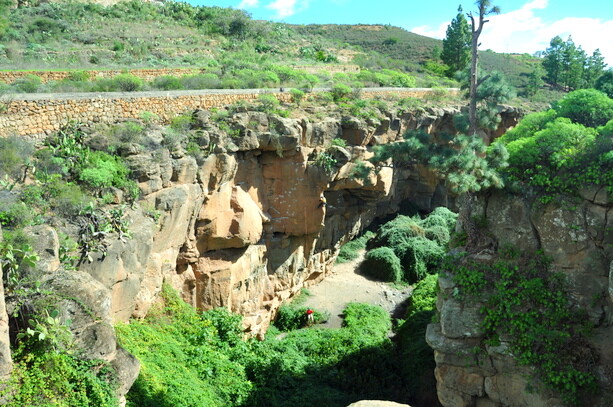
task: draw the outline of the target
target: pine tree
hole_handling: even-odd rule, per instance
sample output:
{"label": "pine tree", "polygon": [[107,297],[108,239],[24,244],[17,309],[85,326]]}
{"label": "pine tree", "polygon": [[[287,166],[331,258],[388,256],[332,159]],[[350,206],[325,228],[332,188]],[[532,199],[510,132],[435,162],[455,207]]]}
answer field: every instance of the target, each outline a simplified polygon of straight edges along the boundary
{"label": "pine tree", "polygon": [[463,70],[468,64],[470,57],[470,46],[471,36],[470,29],[462,11],[462,7],[458,6],[458,13],[447,28],[446,37],[443,41],[443,49],[441,55],[442,60],[449,68],[446,74],[451,77],[458,71]]}
{"label": "pine tree", "polygon": [[588,56],[585,64],[583,78],[584,86],[588,88],[594,87],[597,80],[603,75],[606,65],[604,58],[601,53],[599,49],[596,49],[589,58]]}
{"label": "pine tree", "polygon": [[529,97],[535,95],[544,83],[543,77],[545,74],[545,72],[540,64],[536,64],[533,70],[529,75],[527,83],[525,89],[525,95]]}
{"label": "pine tree", "polygon": [[550,84],[559,84],[562,71],[562,55],[565,45],[564,41],[559,36],[555,36],[550,42],[550,47],[545,50],[542,64],[547,74],[547,79]]}
{"label": "pine tree", "polygon": [[605,72],[597,79],[595,84],[595,88],[607,94],[611,98],[613,98],[613,69],[609,69],[609,70]]}
{"label": "pine tree", "polygon": [[565,88],[568,90],[581,88],[582,82],[583,70],[587,56],[580,46],[577,47],[570,36],[569,37],[562,51],[562,70],[560,79]]}

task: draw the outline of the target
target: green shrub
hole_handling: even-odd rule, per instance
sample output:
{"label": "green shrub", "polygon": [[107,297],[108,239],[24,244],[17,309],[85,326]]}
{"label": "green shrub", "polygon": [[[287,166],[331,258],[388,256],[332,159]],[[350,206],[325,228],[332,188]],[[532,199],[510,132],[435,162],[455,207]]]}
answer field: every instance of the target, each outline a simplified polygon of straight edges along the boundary
{"label": "green shrub", "polygon": [[400,260],[404,274],[404,280],[411,284],[418,282],[428,274],[434,271],[445,254],[445,250],[436,241],[430,240],[424,237],[412,237],[397,248],[398,256]]}
{"label": "green shrub", "polygon": [[25,226],[29,225],[32,220],[32,208],[29,208],[25,203],[21,202],[16,202],[7,205],[3,205],[3,207],[0,211],[0,225],[4,227],[17,228],[21,228]]}
{"label": "green shrub", "polygon": [[365,274],[383,281],[394,282],[401,282],[403,275],[400,259],[396,255],[393,250],[387,247],[380,247],[366,252],[364,263],[363,261],[361,268]]}
{"label": "green shrub", "polygon": [[78,82],[88,82],[90,79],[90,73],[87,71],[71,71],[69,74],[67,79],[71,81]]}
{"label": "green shrub", "polygon": [[434,226],[439,226],[444,228],[451,232],[455,227],[458,215],[455,213],[444,207],[437,207],[421,222],[421,226],[425,228],[426,230]]}
{"label": "green shrub", "polygon": [[345,244],[340,248],[339,253],[336,260],[337,263],[342,263],[353,260],[358,259],[360,251],[365,249],[368,242],[374,235],[374,232],[368,231],[358,238],[351,241]]}
{"label": "green shrub", "polygon": [[101,151],[96,151],[89,154],[86,160],[78,170],[77,176],[79,180],[91,188],[98,189],[107,188],[112,186],[120,188],[127,184],[127,176],[129,171],[124,163],[119,159]]}
{"label": "green shrub", "polygon": [[35,75],[29,74],[24,77],[20,78],[13,82],[12,86],[19,92],[28,93],[33,93],[37,92],[42,85],[42,81],[40,77]]}
{"label": "green shrub", "polygon": [[21,137],[15,136],[11,136],[7,137],[0,137],[0,178],[7,176],[14,178],[19,178],[24,176],[24,170],[27,164],[31,159],[33,151],[33,146]]}
{"label": "green shrub", "polygon": [[175,90],[184,89],[184,85],[182,81],[178,78],[174,76],[168,75],[155,78],[152,84],[153,87],[157,89],[168,90]]}
{"label": "green shrub", "polygon": [[264,112],[268,113],[272,113],[276,111],[280,104],[278,99],[274,95],[268,94],[261,94],[257,100],[258,110]]}
{"label": "green shrub", "polygon": [[61,180],[60,177],[54,176],[49,179],[45,185],[46,194],[49,198],[48,202],[51,208],[61,215],[68,217],[78,215],[81,211],[93,198],[84,193],[80,187],[72,183]]}
{"label": "green shrub", "polygon": [[436,307],[438,280],[438,274],[430,274],[416,284],[409,300],[407,311],[407,318],[419,312],[426,311],[434,311]]}
{"label": "green shrub", "polygon": [[588,127],[595,127],[603,125],[613,117],[613,100],[603,93],[594,89],[584,89],[574,91],[568,94],[553,106],[559,116],[570,118],[574,123],[578,123]]}
{"label": "green shrub", "polygon": [[[304,307],[296,307],[291,304],[289,305],[284,305],[280,307],[274,322],[275,327],[284,332],[303,328],[307,326],[307,310],[310,308]],[[328,317],[323,313],[313,309],[313,320],[315,324],[318,324],[326,321]]]}
{"label": "green shrub", "polygon": [[395,219],[386,223],[380,227],[375,238],[372,241],[372,247],[388,247],[395,251],[399,251],[400,246],[404,244],[411,238],[424,236],[425,231],[417,219],[402,215],[398,215]]}
{"label": "green shrub", "polygon": [[112,81],[116,84],[116,88],[120,91],[127,92],[132,92],[142,90],[144,83],[142,79],[131,74],[121,74],[114,77]]}
{"label": "green shrub", "polygon": [[292,102],[296,104],[296,105],[300,105],[301,101],[303,100],[305,96],[305,92],[301,90],[297,89],[290,89],[291,99],[292,97]]}
{"label": "green shrub", "polygon": [[68,353],[49,351],[40,351],[30,352],[22,348],[14,354],[14,368],[7,386],[0,391],[0,397],[4,398],[5,407],[38,406],[52,406],[114,407],[119,406],[112,383],[113,372],[105,362],[97,360],[82,360]]}
{"label": "green shrub", "polygon": [[185,89],[216,89],[221,88],[221,81],[217,75],[212,73],[206,73],[204,74],[190,75],[182,77],[181,80],[182,84]]}
{"label": "green shrub", "polygon": [[336,102],[347,99],[351,94],[353,92],[352,88],[346,85],[341,83],[336,83],[332,88],[330,92],[332,96],[332,99]]}
{"label": "green shrub", "polygon": [[253,385],[246,379],[244,366],[232,360],[230,348],[237,343],[237,337],[241,334],[239,317],[220,310],[210,311],[209,317],[204,314],[198,314],[196,310],[184,302],[168,287],[164,285],[162,293],[164,304],[162,308],[152,311],[145,321],[134,321],[130,324],[120,324],[116,327],[119,340],[123,346],[138,358],[141,363],[140,375],[127,396],[128,406],[139,407],[173,407],[177,406],[196,407],[206,406],[215,407],[226,407],[242,405]]}
{"label": "green shrub", "polygon": [[428,390],[436,387],[436,381],[433,373],[435,366],[433,349],[426,343],[426,328],[431,322],[436,310],[438,276],[433,274],[426,277],[416,285],[409,300],[406,319],[399,325],[395,339],[398,347],[398,357],[402,361],[400,369],[401,375],[406,383],[408,392],[412,395],[410,402],[421,405],[433,405],[432,392]]}

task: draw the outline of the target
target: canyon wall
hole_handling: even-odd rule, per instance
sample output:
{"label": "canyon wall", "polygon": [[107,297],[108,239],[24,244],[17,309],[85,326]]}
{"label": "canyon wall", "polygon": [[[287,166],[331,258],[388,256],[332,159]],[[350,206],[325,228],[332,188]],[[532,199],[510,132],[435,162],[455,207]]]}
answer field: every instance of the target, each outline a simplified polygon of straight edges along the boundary
{"label": "canyon wall", "polygon": [[[277,89],[249,89],[247,90],[211,90],[167,91],[120,93],[115,92],[101,93],[57,94],[36,94],[18,95],[0,101],[0,105],[5,104],[6,110],[0,109],[0,137],[13,134],[22,136],[43,137],[57,131],[71,121],[87,124],[100,123],[112,123],[128,119],[138,119],[145,114],[152,113],[158,123],[167,124],[175,116],[197,109],[209,109],[215,107],[220,107],[241,101],[253,101],[263,94],[272,94],[284,103],[292,100],[289,92],[282,92]],[[431,89],[387,88],[362,89],[363,96],[373,98],[378,97],[383,98],[394,97],[401,98],[410,97],[423,98],[440,91]],[[447,89],[448,94],[457,94],[459,89]]]}
{"label": "canyon wall", "polygon": [[[421,166],[384,167],[364,181],[352,176],[358,161],[365,162],[372,154],[372,146],[398,141],[408,129],[421,129],[433,135],[453,131],[453,116],[460,111],[456,108],[429,108],[412,113],[389,111],[377,119],[362,119],[335,114],[323,118],[314,112],[290,119],[258,112],[235,113],[221,123],[211,119],[209,111],[195,110],[187,132],[199,144],[200,155],[188,155],[179,142],[173,145],[169,130],[150,124],[143,139],[122,147],[122,154],[141,192],[139,203],[125,209],[124,219],[130,222],[130,237],[108,236],[106,250],[90,253],[92,260],[83,262],[78,270],[64,271],[61,266],[59,232],[78,238],[77,226],[32,226],[28,233],[35,236],[35,251],[40,254],[41,289],[59,294],[58,306],[64,318],[72,320],[71,330],[79,347],[85,350],[85,357],[107,360],[118,373],[118,397],[123,397],[138,375],[139,363],[116,343],[113,326],[132,317],[144,317],[157,300],[163,283],[169,284],[180,292],[185,301],[202,310],[223,307],[243,315],[245,335],[259,336],[264,333],[282,302],[306,287],[326,277],[341,245],[357,235],[377,218],[397,213],[402,205],[409,203],[425,213],[438,206],[454,206],[453,200],[436,174]],[[107,128],[98,125],[84,129],[88,139],[103,142],[110,136]],[[520,115],[513,108],[501,112],[504,123],[515,123]],[[9,316],[24,305],[7,297]],[[324,152],[335,160],[330,166],[321,165],[317,160]],[[332,139],[344,139],[346,147],[332,145]],[[17,331],[18,320],[13,320],[13,332]],[[234,130],[229,136],[226,126]]]}
{"label": "canyon wall", "polygon": [[[601,392],[595,392],[588,405],[603,407],[613,405],[613,269],[613,203],[607,187],[583,187],[580,199],[561,199],[545,204],[535,199],[502,191],[480,196],[473,209],[472,215],[483,227],[481,234],[487,243],[471,255],[472,259],[483,264],[493,264],[496,248],[513,248],[523,255],[540,251],[552,259],[552,269],[563,273],[568,281],[569,296],[576,310],[584,310],[594,328],[587,337],[588,343],[577,342],[573,351],[580,364],[592,365]],[[517,357],[509,349],[509,338],[503,335],[499,346],[488,345],[484,336],[482,302],[471,296],[464,298],[457,295],[462,290],[452,270],[439,277],[439,296],[437,306],[440,315],[439,322],[429,325],[426,339],[435,352],[438,397],[444,407],[540,407],[569,405],[534,379],[535,368],[518,364]],[[486,352],[474,352],[482,349]]]}

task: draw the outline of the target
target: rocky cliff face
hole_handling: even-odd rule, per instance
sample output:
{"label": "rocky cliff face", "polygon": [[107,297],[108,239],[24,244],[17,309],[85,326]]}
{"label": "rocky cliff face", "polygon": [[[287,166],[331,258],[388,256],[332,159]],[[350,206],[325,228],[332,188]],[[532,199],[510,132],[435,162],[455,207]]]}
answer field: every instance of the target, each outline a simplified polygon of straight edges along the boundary
{"label": "rocky cliff face", "polygon": [[[482,264],[491,261],[495,248],[510,246],[517,248],[521,253],[531,253],[540,250],[553,259],[553,268],[564,273],[569,283],[571,300],[575,307],[585,310],[594,328],[588,338],[589,344],[575,349],[577,358],[583,357],[582,349],[589,349],[585,357],[592,355],[594,359],[583,362],[596,364],[594,368],[601,391],[589,405],[610,407],[613,384],[613,350],[610,345],[613,338],[613,228],[613,205],[605,187],[594,187],[581,190],[582,199],[570,203],[562,201],[541,204],[520,196],[499,192],[480,197],[472,213],[487,225],[483,233],[490,239],[490,245],[472,256]],[[546,391],[532,380],[534,368],[518,365],[503,337],[501,346],[489,346],[484,343],[482,304],[475,301],[463,300],[457,296],[458,285],[452,272],[439,279],[440,293],[437,305],[440,315],[440,322],[428,326],[427,341],[435,351],[438,398],[445,407],[494,406],[561,406],[566,405],[553,394]],[[485,349],[486,353],[475,354],[474,349]]]}
{"label": "rocky cliff face", "polygon": [[[301,289],[324,278],[341,244],[354,237],[376,218],[397,212],[400,206],[408,201],[425,211],[454,204],[436,175],[424,168],[384,168],[364,182],[352,177],[356,162],[367,160],[372,145],[397,141],[407,129],[423,129],[430,133],[453,130],[452,119],[456,109],[432,109],[415,114],[391,112],[377,120],[340,117],[310,120],[306,117],[289,119],[257,112],[236,113],[225,122],[234,132],[232,137],[204,111],[194,112],[191,132],[205,152],[196,159],[179,147],[163,148],[170,145],[158,127],[149,130],[146,147],[131,144],[124,155],[141,191],[142,199],[125,214],[130,221],[130,238],[108,237],[106,254],[94,253],[92,261],[83,263],[77,271],[63,272],[59,259],[60,248],[57,230],[48,226],[37,226],[30,232],[37,235],[36,249],[41,258],[43,288],[59,293],[64,317],[73,321],[71,328],[78,345],[86,351],[86,356],[109,361],[117,371],[120,385],[119,396],[123,397],[138,375],[138,362],[116,343],[113,324],[134,317],[144,317],[156,299],[165,281],[181,293],[185,301],[200,309],[224,307],[244,315],[245,332],[251,335],[263,335],[281,303]],[[505,122],[514,123],[519,115],[515,110],[502,112]],[[327,167],[316,160],[324,152],[334,160]],[[330,141],[336,138],[346,140],[347,147],[330,146]]]}

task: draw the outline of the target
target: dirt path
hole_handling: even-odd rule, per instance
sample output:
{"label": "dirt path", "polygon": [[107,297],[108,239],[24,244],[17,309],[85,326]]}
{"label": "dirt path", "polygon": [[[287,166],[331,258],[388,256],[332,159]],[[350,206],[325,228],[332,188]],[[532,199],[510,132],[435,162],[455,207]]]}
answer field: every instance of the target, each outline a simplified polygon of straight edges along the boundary
{"label": "dirt path", "polygon": [[[313,307],[321,311],[327,311],[331,314],[328,322],[319,326],[331,328],[340,328],[342,321],[342,311],[349,302],[361,302],[380,306],[392,313],[402,313],[402,304],[410,294],[413,288],[407,287],[401,290],[396,289],[385,283],[372,280],[358,273],[359,266],[363,259],[364,253],[363,251],[357,259],[350,262],[334,265],[332,272],[327,278],[317,285],[308,288],[311,294],[305,302],[305,306]],[[401,317],[404,315],[395,315]]]}

